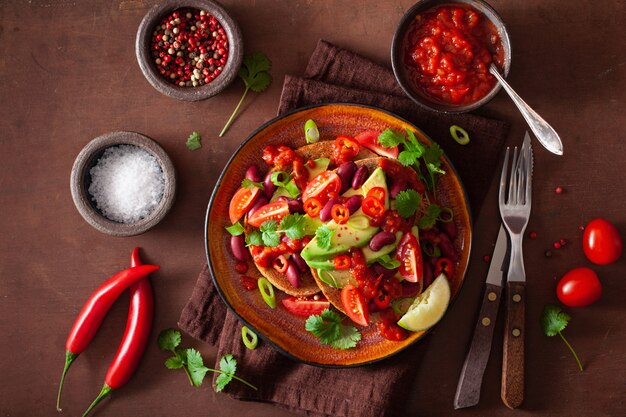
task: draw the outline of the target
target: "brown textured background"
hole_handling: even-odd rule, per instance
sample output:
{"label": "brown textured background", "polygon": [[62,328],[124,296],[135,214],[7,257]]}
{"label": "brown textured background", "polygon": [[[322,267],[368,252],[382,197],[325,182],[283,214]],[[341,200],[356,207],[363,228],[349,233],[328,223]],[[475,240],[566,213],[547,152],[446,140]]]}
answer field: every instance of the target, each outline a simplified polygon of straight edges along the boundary
{"label": "brown textured background", "polygon": [[[244,89],[238,81],[215,99],[197,103],[180,103],[156,93],[142,76],[135,60],[133,45],[137,26],[153,1],[97,1],[37,0],[0,3],[0,216],[0,411],[3,416],[55,416],[54,403],[67,331],[86,297],[104,277],[127,265],[131,248],[142,245],[146,260],[162,264],[162,270],[154,276],[156,311],[153,340],[160,329],[174,326],[204,260],[203,219],[211,189],[228,156],[252,130],[275,115],[284,74],[301,75],[319,37],[388,65],[392,30],[412,1],[319,1],[222,1],[241,25],[247,51],[262,50],[274,61],[274,82],[267,93],[248,97],[241,115],[223,139],[216,136]],[[565,333],[587,367],[582,375],[560,339],[543,337],[538,322],[543,304],[554,301],[555,278],[575,266],[589,266],[581,251],[579,225],[599,215],[612,220],[626,237],[623,174],[626,152],[623,134],[626,82],[625,39],[623,35],[626,5],[621,0],[594,1],[492,0],[509,28],[514,48],[510,81],[523,97],[557,129],[565,143],[565,157],[556,157],[536,147],[534,206],[529,229],[538,231],[538,239],[525,242],[528,279],[526,400],[518,415],[573,416],[619,416],[626,407],[626,333],[624,323],[625,258],[611,266],[595,267],[604,285],[604,298],[592,307],[568,310],[574,318]],[[91,138],[112,130],[135,130],[155,138],[171,156],[179,174],[177,202],[164,222],[146,234],[132,238],[115,238],[101,234],[84,222],[72,204],[68,178],[75,155]],[[481,403],[477,408],[453,412],[452,400],[478,306],[487,267],[481,258],[490,251],[497,232],[496,183],[492,182],[485,206],[475,224],[476,236],[468,278],[459,298],[429,341],[429,349],[407,392],[406,416],[510,415],[499,400],[501,347],[496,341],[485,376]],[[166,356],[152,341],[135,378],[99,410],[96,416],[227,415],[287,417],[290,413],[265,404],[236,402],[205,387],[192,390],[182,372],[167,371],[162,364]],[[114,307],[88,351],[76,361],[66,381],[63,415],[79,415],[98,392],[124,327],[128,300],[125,295]],[[512,122],[509,144],[520,144],[526,124],[502,92],[484,111]],[[188,134],[197,129],[203,133],[204,148],[190,153],[183,144]],[[571,243],[546,260],[544,251],[562,237]],[[216,354],[210,347],[184,339],[212,360]],[[561,196],[552,192],[558,184],[567,190]],[[501,321],[494,337],[501,341]]]}

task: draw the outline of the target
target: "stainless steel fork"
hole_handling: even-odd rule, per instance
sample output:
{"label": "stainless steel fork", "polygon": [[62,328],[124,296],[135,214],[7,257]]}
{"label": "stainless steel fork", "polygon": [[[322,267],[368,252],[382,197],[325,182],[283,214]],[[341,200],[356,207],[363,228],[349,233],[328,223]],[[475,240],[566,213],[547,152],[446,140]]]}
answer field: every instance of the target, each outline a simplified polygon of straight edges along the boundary
{"label": "stainless steel fork", "polygon": [[508,170],[510,149],[507,148],[501,177],[499,195],[499,206],[502,219],[511,241],[511,253],[507,279],[507,313],[504,338],[502,376],[501,397],[505,405],[512,409],[521,405],[524,395],[524,346],[525,284],[526,278],[523,259],[522,240],[531,213],[533,156],[529,135],[527,131],[518,155],[518,148],[514,147],[510,176]]}

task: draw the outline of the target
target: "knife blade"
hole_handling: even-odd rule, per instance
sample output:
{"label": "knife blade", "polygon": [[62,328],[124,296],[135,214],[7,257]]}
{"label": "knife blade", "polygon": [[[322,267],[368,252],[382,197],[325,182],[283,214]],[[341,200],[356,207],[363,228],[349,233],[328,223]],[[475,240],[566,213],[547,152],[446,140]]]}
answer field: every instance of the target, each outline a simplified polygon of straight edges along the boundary
{"label": "knife blade", "polygon": [[482,303],[474,331],[471,343],[462,368],[454,400],[454,408],[458,409],[473,406],[479,403],[480,393],[484,373],[490,354],[494,329],[499,307],[502,290],[502,281],[505,273],[508,248],[508,235],[501,224],[498,234],[486,280]]}

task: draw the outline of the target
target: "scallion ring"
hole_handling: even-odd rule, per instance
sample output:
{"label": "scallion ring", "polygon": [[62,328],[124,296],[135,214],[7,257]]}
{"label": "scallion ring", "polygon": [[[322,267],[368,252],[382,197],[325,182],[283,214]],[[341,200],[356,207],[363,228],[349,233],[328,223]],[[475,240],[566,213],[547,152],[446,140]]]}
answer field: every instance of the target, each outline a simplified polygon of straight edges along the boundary
{"label": "scallion ring", "polygon": [[252,350],[256,348],[258,343],[258,339],[257,335],[248,328],[245,326],[243,326],[241,332],[242,336],[242,340],[244,344],[248,349]]}
{"label": "scallion ring", "polygon": [[300,191],[294,181],[290,181],[283,187],[290,195],[292,198],[296,198],[300,195]]}
{"label": "scallion ring", "polygon": [[271,174],[270,180],[271,178],[272,183],[278,187],[285,187],[287,183],[291,180],[291,176],[287,172],[283,171],[276,171]]}
{"label": "scallion ring", "polygon": [[421,248],[428,257],[433,258],[438,258],[441,256],[441,252],[438,246],[428,241],[423,241],[421,244]]}
{"label": "scallion ring", "polygon": [[470,138],[466,130],[456,125],[452,125],[450,128],[450,133],[454,140],[461,145],[465,145],[469,143],[470,142]]}
{"label": "scallion ring", "polygon": [[263,298],[267,305],[274,309],[276,306],[276,300],[274,290],[274,288],[270,282],[265,278],[263,277],[258,280],[258,287]]}
{"label": "scallion ring", "polygon": [[304,128],[305,136],[307,143],[315,143],[319,141],[319,132],[318,128],[316,124],[313,120],[310,119],[305,122]]}
{"label": "scallion ring", "polygon": [[439,212],[438,220],[444,223],[448,223],[452,221],[453,219],[453,213],[451,209],[447,207],[441,209],[440,214]]}

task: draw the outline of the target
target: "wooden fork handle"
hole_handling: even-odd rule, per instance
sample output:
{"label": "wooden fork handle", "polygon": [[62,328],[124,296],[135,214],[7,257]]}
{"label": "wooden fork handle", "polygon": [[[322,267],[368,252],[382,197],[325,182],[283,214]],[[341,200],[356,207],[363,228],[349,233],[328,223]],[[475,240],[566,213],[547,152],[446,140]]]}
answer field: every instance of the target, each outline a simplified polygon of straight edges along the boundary
{"label": "wooden fork handle", "polygon": [[524,393],[524,371],[525,305],[525,282],[514,282],[507,282],[507,292],[506,297],[507,313],[504,338],[501,395],[502,400],[506,406],[512,409],[519,407],[523,401]]}

